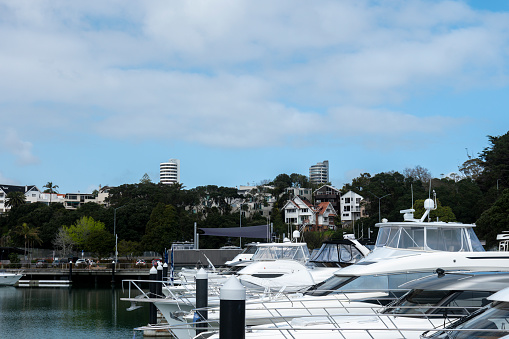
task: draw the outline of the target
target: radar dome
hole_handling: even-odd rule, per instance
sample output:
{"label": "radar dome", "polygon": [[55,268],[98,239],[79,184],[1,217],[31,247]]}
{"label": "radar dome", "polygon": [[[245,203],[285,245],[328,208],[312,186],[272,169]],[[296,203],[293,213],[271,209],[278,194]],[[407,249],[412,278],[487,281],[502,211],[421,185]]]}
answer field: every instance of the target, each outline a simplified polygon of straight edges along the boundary
{"label": "radar dome", "polygon": [[431,210],[435,208],[435,205],[433,199],[429,199],[429,198],[424,201],[424,208],[427,210]]}

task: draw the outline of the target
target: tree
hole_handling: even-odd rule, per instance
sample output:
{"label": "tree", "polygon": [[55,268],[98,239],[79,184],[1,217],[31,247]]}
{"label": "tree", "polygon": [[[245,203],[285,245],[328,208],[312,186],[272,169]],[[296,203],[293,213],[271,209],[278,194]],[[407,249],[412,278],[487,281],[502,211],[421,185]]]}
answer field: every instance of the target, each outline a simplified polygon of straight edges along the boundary
{"label": "tree", "polygon": [[110,233],[104,229],[95,229],[88,235],[86,243],[85,250],[92,252],[96,254],[99,259],[105,257],[114,250],[115,242],[114,235]]}
{"label": "tree", "polygon": [[134,256],[136,256],[142,253],[141,249],[141,245],[139,242],[133,241],[122,240],[118,242],[118,251],[120,256],[125,256],[127,261],[128,260],[132,260]]}
{"label": "tree", "polygon": [[152,182],[148,174],[146,172],[140,180],[140,183],[143,184],[145,184],[152,183]]}
{"label": "tree", "polygon": [[[431,211],[428,218],[432,221],[436,221],[437,219],[443,222],[452,222],[456,221],[456,217],[449,206],[443,206],[437,198],[437,208]],[[420,200],[416,200],[413,207],[415,210],[414,217],[419,220],[424,214],[425,211],[424,206],[424,199]]]}
{"label": "tree", "polygon": [[477,234],[481,239],[485,239],[487,247],[489,248],[496,245],[496,236],[503,231],[509,230],[509,189],[505,189],[493,205],[487,210],[483,212],[480,218],[476,221],[477,227]]}
{"label": "tree", "polygon": [[50,202],[48,203],[52,204],[51,203],[52,194],[57,192],[56,189],[56,188],[60,187],[57,185],[53,185],[53,183],[51,182],[47,182],[47,184],[42,187],[44,187],[48,189],[44,190],[44,193],[49,193],[50,195]]}
{"label": "tree", "polygon": [[423,183],[427,183],[431,180],[432,176],[430,171],[422,166],[419,165],[414,168],[405,168],[403,172],[403,175],[407,178],[412,178],[417,181],[418,180],[422,182]]}
{"label": "tree", "polygon": [[469,178],[475,180],[479,178],[483,171],[483,165],[482,161],[478,158],[473,158],[469,156],[469,159],[466,161],[460,166],[458,168],[465,178]]}
{"label": "tree", "polygon": [[28,250],[30,249],[30,245],[36,242],[40,244],[41,240],[39,236],[39,229],[36,227],[30,227],[27,223],[23,223],[23,224],[19,226],[15,229],[15,233],[23,237],[25,246],[24,254],[26,258],[27,248]]}
{"label": "tree", "polygon": [[83,250],[87,249],[90,235],[97,232],[101,231],[105,229],[105,224],[99,221],[95,221],[92,217],[88,217],[84,216],[79,219],[76,223],[68,227],[63,225],[64,230],[68,233],[69,236],[76,245]]}
{"label": "tree", "polygon": [[151,250],[162,254],[165,248],[169,248],[171,243],[179,239],[179,233],[176,208],[171,205],[166,205],[160,202],[153,210],[150,216],[150,219],[146,226],[146,232],[142,239],[142,244],[145,249]]}
{"label": "tree", "polygon": [[62,227],[58,230],[56,237],[53,241],[53,244],[55,247],[60,253],[60,257],[66,257],[66,256],[71,254],[74,246],[75,246],[75,242],[72,239],[69,233]]}
{"label": "tree", "polygon": [[9,192],[6,197],[7,199],[5,203],[6,206],[11,207],[11,209],[14,209],[19,207],[25,204],[26,200],[26,197],[24,193],[20,191],[12,191],[14,192]]}
{"label": "tree", "polygon": [[[483,192],[495,191],[490,195],[489,200],[494,201],[496,200],[498,194],[502,191],[501,187],[508,187],[509,183],[509,131],[505,135],[499,136],[488,136],[491,145],[485,148],[480,155],[484,169],[478,178],[479,186]],[[500,192],[496,192],[500,188]]]}
{"label": "tree", "polygon": [[295,173],[292,173],[290,176],[292,187],[309,188],[311,188],[311,184],[310,184],[307,176]]}

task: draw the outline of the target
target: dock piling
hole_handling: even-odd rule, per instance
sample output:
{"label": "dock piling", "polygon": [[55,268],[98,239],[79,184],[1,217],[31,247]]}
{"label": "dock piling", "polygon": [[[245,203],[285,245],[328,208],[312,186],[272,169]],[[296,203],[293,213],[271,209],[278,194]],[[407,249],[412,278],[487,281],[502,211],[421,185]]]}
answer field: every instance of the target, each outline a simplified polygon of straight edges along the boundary
{"label": "dock piling", "polygon": [[220,314],[219,337],[222,339],[245,339],[245,310],[246,292],[245,288],[236,277],[232,276],[220,289]]}

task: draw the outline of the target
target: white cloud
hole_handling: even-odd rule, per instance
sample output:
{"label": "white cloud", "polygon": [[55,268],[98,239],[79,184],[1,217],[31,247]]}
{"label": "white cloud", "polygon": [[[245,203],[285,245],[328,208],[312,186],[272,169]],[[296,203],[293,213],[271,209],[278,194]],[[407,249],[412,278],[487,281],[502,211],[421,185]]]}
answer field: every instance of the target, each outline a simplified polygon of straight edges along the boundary
{"label": "white cloud", "polygon": [[[62,1],[38,1],[36,5],[15,1],[5,3],[0,8],[0,74],[0,103],[15,113],[1,118],[17,130],[23,128],[34,134],[55,137],[63,134],[54,131],[89,132],[124,140],[157,139],[180,140],[220,147],[255,147],[293,143],[295,139],[310,138],[320,131],[340,140],[344,135],[363,134],[369,143],[373,136],[398,139],[415,132],[426,133],[424,126],[434,126],[433,131],[443,130],[459,122],[445,116],[423,117],[411,112],[396,112],[382,108],[385,104],[401,101],[420,89],[437,86],[459,89],[506,81],[509,19],[507,15],[475,11],[460,1],[399,1],[383,2],[357,1],[247,1],[231,0],[213,1],[160,1],[135,4],[121,1],[81,3]],[[22,163],[32,163],[37,160],[31,153],[32,145],[11,134],[11,146]]]}
{"label": "white cloud", "polygon": [[12,129],[7,129],[6,133],[0,145],[5,152],[10,153],[16,157],[18,164],[23,165],[29,165],[34,164],[39,162],[38,158],[32,154],[32,145],[30,142],[26,141],[20,139],[16,131]]}

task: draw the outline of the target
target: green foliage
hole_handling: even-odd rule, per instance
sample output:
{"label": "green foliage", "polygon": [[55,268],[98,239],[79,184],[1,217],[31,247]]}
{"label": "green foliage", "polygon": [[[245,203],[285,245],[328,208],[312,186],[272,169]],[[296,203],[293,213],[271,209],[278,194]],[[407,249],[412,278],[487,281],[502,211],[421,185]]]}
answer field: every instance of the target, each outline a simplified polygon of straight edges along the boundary
{"label": "green foliage", "polygon": [[481,189],[490,203],[498,199],[497,185],[500,192],[505,188],[509,187],[509,131],[507,133],[501,136],[488,136],[491,145],[484,149],[480,156],[484,170],[477,180]]}
{"label": "green foliage", "polygon": [[178,229],[177,210],[171,205],[166,205],[160,202],[152,211],[149,221],[146,226],[146,232],[142,239],[143,247],[149,250],[157,252],[162,254],[166,248],[170,248],[171,243],[179,239],[180,230]]}
{"label": "green foliage", "polygon": [[[424,199],[427,195],[421,181],[417,181],[412,177],[406,177],[398,172],[390,172],[388,173],[380,173],[372,176],[368,173],[361,174],[361,176],[353,180],[351,185],[347,185],[341,190],[344,192],[351,190],[363,196],[365,200],[364,203],[368,217],[362,219],[365,230],[369,227],[375,229],[374,225],[382,218],[386,218],[391,221],[398,221],[403,219],[399,211],[410,208],[412,201],[412,190],[415,199]],[[380,207],[380,219],[379,217],[379,206]]]}
{"label": "green foliage", "polygon": [[105,230],[105,224],[99,221],[95,221],[92,217],[88,217],[84,216],[79,219],[76,223],[68,227],[66,226],[63,227],[77,247],[86,250],[89,244],[89,237],[93,234]]}
{"label": "green foliage", "polygon": [[47,182],[47,184],[42,187],[46,188],[46,190],[44,190],[44,193],[57,193],[56,188],[60,187],[57,185],[53,185],[53,182]]}
{"label": "green foliage", "polygon": [[232,208],[231,204],[237,199],[241,198],[236,188],[226,187],[220,187],[213,185],[206,186],[200,186],[193,189],[191,191],[196,194],[199,198],[205,210],[205,215],[213,208],[217,208],[222,214],[226,214],[230,213]]}
{"label": "green foliage", "polygon": [[480,239],[485,239],[486,241],[487,248],[497,245],[496,237],[500,232],[509,230],[509,189],[506,189],[491,207],[482,213],[481,217],[477,221],[477,234]]}
{"label": "green foliage", "polygon": [[18,254],[13,252],[11,252],[8,257],[9,257],[10,262],[11,264],[15,264],[20,263],[20,259]]}
{"label": "green foliage", "polygon": [[324,241],[328,239],[327,234],[326,232],[315,231],[317,232],[305,232],[302,234],[305,242],[307,243],[307,247],[312,251],[314,249],[320,248],[323,241]]}
{"label": "green foliage", "polygon": [[122,240],[118,242],[118,255],[123,257],[124,255],[127,260],[131,260],[136,256],[138,256],[142,254],[141,246],[140,242],[132,241]]}
{"label": "green foliage", "polygon": [[147,184],[152,183],[152,182],[148,174],[146,172],[140,180],[140,183],[143,184]]}
{"label": "green foliage", "polygon": [[444,206],[449,206],[459,222],[466,223],[474,223],[480,216],[482,212],[486,207],[482,193],[479,187],[474,180],[467,178],[457,181],[448,178],[434,179],[431,185],[436,192],[439,199]]}
{"label": "green foliage", "polygon": [[21,206],[25,204],[26,201],[26,197],[24,193],[20,191],[12,191],[14,192],[9,192],[6,196],[7,200],[5,203],[5,207],[9,207],[12,209],[16,209]]}
{"label": "green foliage", "polygon": [[[449,206],[442,206],[441,202],[437,198],[437,209],[430,212],[429,216],[429,220],[434,221],[438,220],[444,222],[451,222],[456,221],[456,217]],[[420,200],[416,200],[413,208],[415,209],[414,216],[417,219],[421,218],[425,212],[424,205],[424,199]]]}
{"label": "green foliage", "polygon": [[95,253],[99,258],[106,257],[109,253],[114,252],[115,242],[114,235],[110,233],[103,228],[99,229],[96,228],[91,231],[87,238],[85,243],[84,250]]}

